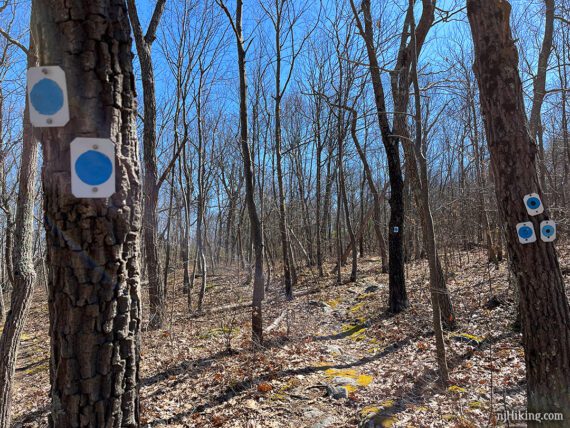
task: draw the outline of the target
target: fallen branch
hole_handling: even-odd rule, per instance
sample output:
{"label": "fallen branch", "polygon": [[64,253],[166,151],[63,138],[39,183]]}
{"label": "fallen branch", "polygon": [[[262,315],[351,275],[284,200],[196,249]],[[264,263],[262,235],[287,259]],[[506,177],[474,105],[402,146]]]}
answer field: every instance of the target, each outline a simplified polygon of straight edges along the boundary
{"label": "fallen branch", "polygon": [[284,310],[282,314],[274,320],[270,326],[269,325],[265,331],[265,333],[269,333],[270,332],[279,326],[279,325],[285,318],[288,313],[288,308],[285,310]]}

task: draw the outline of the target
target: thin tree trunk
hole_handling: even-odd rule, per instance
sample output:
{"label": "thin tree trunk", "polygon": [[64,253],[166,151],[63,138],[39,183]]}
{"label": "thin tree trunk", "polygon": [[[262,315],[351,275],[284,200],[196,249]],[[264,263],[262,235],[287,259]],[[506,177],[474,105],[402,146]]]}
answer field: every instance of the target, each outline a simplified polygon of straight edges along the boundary
{"label": "thin tree trunk", "polygon": [[0,323],[3,324],[5,320],[6,316],[6,310],[4,296],[4,289],[3,284],[4,283],[0,282]]}
{"label": "thin tree trunk", "polygon": [[531,136],[537,142],[539,150],[539,176],[542,189],[546,192],[546,171],[544,147],[542,136],[543,134],[541,118],[541,110],[546,92],[546,77],[549,57],[552,49],[554,28],[555,0],[544,0],[546,9],[545,18],[545,26],[542,44],[539,54],[537,72],[533,82],[533,99],[529,122]]}
{"label": "thin tree trunk", "polygon": [[[421,111],[420,90],[417,73],[417,55],[413,56],[411,74],[414,90],[415,112],[415,142],[413,143],[414,153],[413,166],[419,165],[419,175],[417,184],[421,191],[418,198],[421,219],[424,232],[424,240],[428,257],[430,276],[430,291],[434,331],[436,342],[436,352],[441,384],[446,386],[449,381],[449,374],[442,325],[442,318],[450,328],[455,327],[455,319],[438,254],[434,228],[434,224],[430,207],[430,194],[427,161],[427,145],[423,138]],[[443,305],[445,312],[440,311]],[[415,46],[415,40],[411,41]]]}
{"label": "thin tree trunk", "polygon": [[337,185],[336,222],[335,226],[336,238],[336,247],[337,263],[336,267],[337,277],[337,284],[342,284],[342,263],[341,259],[342,255],[342,250],[341,227],[341,213],[342,209],[341,207],[342,203],[340,185],[340,181],[337,176]]}
{"label": "thin tree trunk", "polygon": [[[364,175],[360,181],[361,185],[360,186],[360,198],[359,203],[360,219],[360,223],[364,225],[365,207],[366,203],[365,190],[366,179]],[[363,258],[365,256],[364,241],[364,237],[362,233],[358,238],[359,258]]]}
{"label": "thin tree trunk", "polygon": [[222,0],[216,0],[228,18],[232,26],[236,40],[239,70],[240,116],[240,139],[246,188],[246,201],[250,220],[251,240],[254,247],[255,259],[252,307],[252,337],[255,345],[262,345],[263,339],[262,303],[264,296],[263,240],[261,220],[258,215],[255,201],[254,178],[253,162],[248,140],[247,97],[246,52],[244,44],[242,29],[242,16],[243,0],[236,0],[236,7],[235,20],[232,16]]}
{"label": "thin tree trunk", "polygon": [[373,196],[374,210],[374,229],[378,242],[381,258],[382,272],[388,272],[388,258],[386,252],[386,244],[382,233],[380,213],[381,215],[381,196],[375,183],[374,180],[371,169],[367,160],[366,155],[360,144],[357,134],[357,115],[355,109],[349,109],[351,112],[351,135],[359,156],[363,165],[366,180]]}
{"label": "thin tree trunk", "polygon": [[[19,189],[17,203],[15,225],[15,239],[18,244],[14,248],[14,284],[11,299],[11,306],[0,339],[0,405],[0,427],[10,427],[12,389],[19,344],[28,311],[31,305],[36,274],[33,261],[34,208],[35,194],[35,183],[38,159],[38,142],[33,133],[33,129],[29,121],[29,110],[27,96],[23,121],[23,140],[19,178]],[[35,32],[30,38],[30,45],[27,54],[28,67],[32,67],[37,65],[36,53],[34,44]],[[31,18],[31,28],[35,25],[36,10],[35,1],[32,5]],[[0,297],[3,305],[3,296]]]}
{"label": "thin tree trunk", "polygon": [[399,145],[399,139],[393,133],[388,122],[388,115],[385,102],[383,84],[381,78],[379,65],[374,44],[373,24],[370,7],[370,0],[363,0],[361,7],[364,17],[364,26],[360,21],[354,2],[350,0],[354,15],[357,19],[360,34],[365,42],[367,52],[378,121],[387,158],[391,191],[390,202],[389,239],[389,311],[393,313],[399,313],[409,306],[405,283],[405,276],[403,242],[404,230],[404,186],[401,167]]}
{"label": "thin tree trunk", "polygon": [[[174,174],[176,170],[172,169],[171,176],[168,210],[166,232],[166,240],[165,238],[166,246],[165,264],[164,275],[164,282],[166,288],[168,285],[168,280],[170,267],[171,253],[172,244],[171,241],[171,232],[173,211],[174,189]],[[173,149],[176,150],[176,144]],[[176,261],[175,265],[174,269],[176,269]]]}
{"label": "thin tree trunk", "polygon": [[[346,226],[349,235],[352,254],[352,262],[351,267],[350,282],[356,282],[357,278],[357,268],[358,258],[357,241],[352,226],[350,218],[350,209],[346,192],[346,187],[344,175],[344,169],[342,159],[342,149],[338,148],[340,152],[339,157],[339,182],[342,204],[344,207]],[[338,210],[342,209],[339,205]]]}
{"label": "thin tree trunk", "polygon": [[138,17],[135,0],[127,0],[128,10],[140,64],[144,106],[143,151],[144,174],[143,187],[143,240],[145,248],[145,263],[147,271],[149,287],[149,309],[150,315],[149,328],[154,329],[162,328],[166,315],[166,289],[160,274],[161,271],[158,240],[158,219],[157,210],[160,185],[159,181],[156,151],[156,104],[154,72],[151,54],[151,48],[154,40],[157,27],[164,9],[166,0],[158,0],[146,34],[144,34]]}
{"label": "thin tree trunk", "polygon": [[321,185],[322,177],[322,152],[323,148],[320,139],[320,125],[318,125],[317,136],[316,161],[317,162],[316,169],[316,209],[315,213],[316,229],[316,249],[317,267],[319,278],[324,276],[323,268],[322,237],[323,232],[322,229],[321,209],[322,201],[322,183]]}
{"label": "thin tree trunk", "polygon": [[197,255],[201,268],[202,277],[201,278],[201,285],[198,300],[198,312],[202,312],[203,308],[203,301],[206,293],[207,275],[207,266],[204,248],[204,234],[205,227],[204,220],[206,199],[205,182],[205,158],[202,109],[202,89],[203,73],[201,69],[197,98],[197,120],[198,142],[198,197],[197,218],[196,235]]}

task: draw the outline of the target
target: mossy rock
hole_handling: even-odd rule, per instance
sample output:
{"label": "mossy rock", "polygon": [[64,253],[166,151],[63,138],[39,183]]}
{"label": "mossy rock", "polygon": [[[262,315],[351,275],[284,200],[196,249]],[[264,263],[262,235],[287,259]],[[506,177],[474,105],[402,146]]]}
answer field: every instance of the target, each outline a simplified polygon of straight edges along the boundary
{"label": "mossy rock", "polygon": [[381,413],[372,413],[368,415],[359,423],[358,428],[389,428],[395,426],[397,420],[394,416],[390,415],[386,415]]}

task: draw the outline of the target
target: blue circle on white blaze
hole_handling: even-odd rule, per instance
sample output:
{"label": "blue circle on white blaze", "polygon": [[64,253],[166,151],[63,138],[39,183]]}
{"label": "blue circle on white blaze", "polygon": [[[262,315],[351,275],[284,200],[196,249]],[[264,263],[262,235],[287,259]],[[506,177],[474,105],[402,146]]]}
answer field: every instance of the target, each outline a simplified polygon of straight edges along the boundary
{"label": "blue circle on white blaze", "polygon": [[521,238],[526,239],[530,238],[533,234],[533,230],[528,226],[524,226],[519,229],[518,233]]}
{"label": "blue circle on white blaze", "polygon": [[59,111],[63,107],[64,101],[64,96],[62,90],[57,83],[52,80],[47,78],[43,78],[34,85],[30,93],[30,101],[35,110],[44,115],[53,115]]}
{"label": "blue circle on white blaze", "polygon": [[538,208],[540,205],[540,201],[539,199],[535,197],[532,197],[527,200],[527,204],[529,208],[534,209]]}
{"label": "blue circle on white blaze", "polygon": [[89,185],[99,185],[104,183],[111,177],[113,168],[111,160],[105,155],[100,152],[93,150],[89,150],[79,156],[75,163],[75,170],[78,177],[85,183]]}
{"label": "blue circle on white blaze", "polygon": [[542,228],[542,235],[546,237],[552,237],[554,234],[554,228],[552,227],[553,226],[547,225]]}

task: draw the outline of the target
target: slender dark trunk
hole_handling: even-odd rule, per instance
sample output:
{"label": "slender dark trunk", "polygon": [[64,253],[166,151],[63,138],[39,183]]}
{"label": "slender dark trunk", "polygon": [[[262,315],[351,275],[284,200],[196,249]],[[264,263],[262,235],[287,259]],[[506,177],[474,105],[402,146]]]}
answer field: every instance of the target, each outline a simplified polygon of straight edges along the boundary
{"label": "slender dark trunk", "polygon": [[322,240],[322,227],[321,210],[322,186],[321,182],[322,170],[322,152],[323,148],[320,139],[320,125],[318,125],[317,136],[316,161],[316,196],[315,194],[316,202],[315,220],[316,222],[316,251],[317,267],[319,278],[324,276],[323,267]]}
{"label": "slender dark trunk", "polygon": [[[398,313],[407,308],[409,304],[405,284],[404,252],[403,247],[404,225],[404,185],[401,166],[399,146],[399,139],[393,134],[389,124],[382,80],[374,43],[373,24],[370,7],[370,0],[364,0],[361,5],[364,16],[364,26],[360,25],[360,33],[365,42],[367,52],[378,121],[387,158],[391,193],[389,200],[390,212],[388,241],[389,257],[389,312]],[[358,15],[355,7],[351,0],[354,14]]]}
{"label": "slender dark trunk", "polygon": [[232,24],[235,32],[239,72],[240,116],[240,141],[242,152],[245,185],[246,189],[245,197],[249,215],[251,238],[255,257],[252,308],[252,333],[254,345],[262,345],[263,339],[262,303],[264,297],[263,236],[262,224],[258,215],[255,201],[254,174],[253,162],[248,139],[247,96],[246,51],[244,44],[242,29],[242,18],[243,0],[236,0],[236,10],[235,19],[232,18],[230,13],[222,1],[217,1]]}

